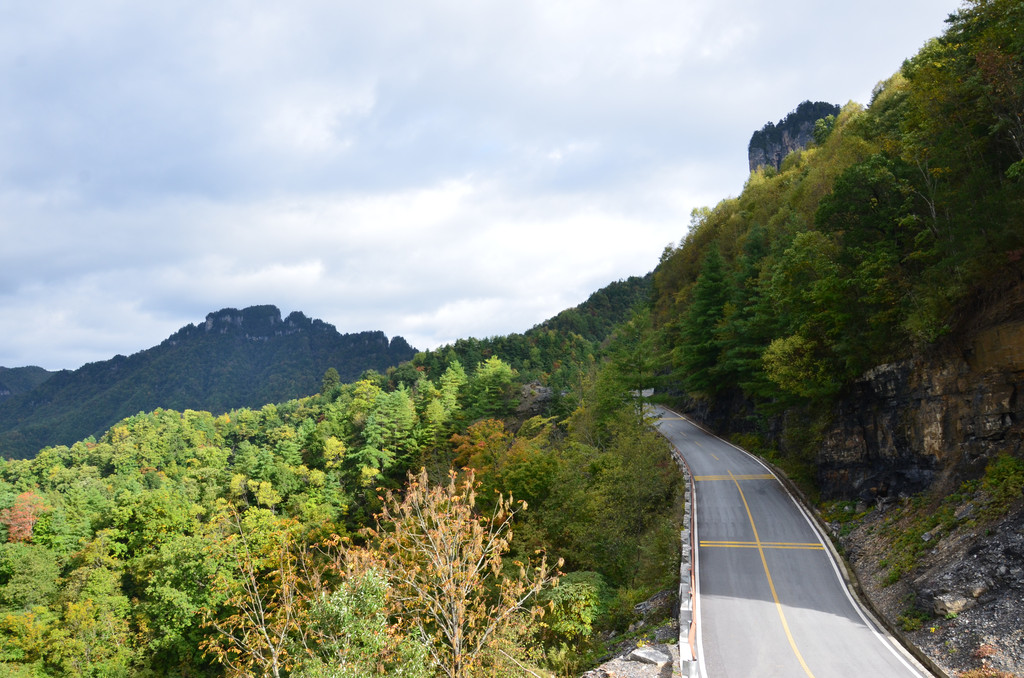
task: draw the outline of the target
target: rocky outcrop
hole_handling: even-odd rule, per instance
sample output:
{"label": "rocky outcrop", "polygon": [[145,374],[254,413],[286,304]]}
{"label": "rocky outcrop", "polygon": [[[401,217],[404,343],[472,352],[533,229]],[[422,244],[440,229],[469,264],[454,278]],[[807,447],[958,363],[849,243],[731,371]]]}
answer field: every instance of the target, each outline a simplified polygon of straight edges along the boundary
{"label": "rocky outcrop", "polygon": [[554,397],[554,389],[544,386],[538,381],[532,381],[523,385],[521,389],[519,404],[517,408],[517,415],[524,420],[530,417],[543,415],[547,411]]}
{"label": "rocky outcrop", "polygon": [[768,123],[760,130],[753,134],[748,146],[748,160],[750,172],[760,167],[769,166],[777,170],[781,167],[782,160],[791,152],[805,148],[814,140],[815,122],[830,115],[837,116],[841,110],[839,106],[823,102],[815,102],[805,101],[778,123]]}
{"label": "rocky outcrop", "polygon": [[600,666],[584,673],[580,678],[669,678],[679,675],[679,649],[678,645],[679,629],[676,617],[678,610],[676,593],[666,590],[635,606],[634,611],[638,617],[637,621],[629,627],[628,638],[612,644],[611,653]]}
{"label": "rocky outcrop", "polygon": [[993,672],[980,675],[1003,676],[1024,676],[1024,610],[1020,603],[1024,595],[1024,509],[1019,509],[980,530],[974,522],[970,504],[965,504],[957,514],[957,526],[921,536],[927,547],[913,572],[893,582],[887,565],[892,549],[891,537],[886,537],[885,525],[903,526],[901,504],[889,504],[869,513],[855,529],[839,540],[868,598],[888,623],[950,676],[981,669]]}
{"label": "rocky outcrop", "polygon": [[[1024,512],[1024,504],[1019,497],[1002,517],[983,516],[984,489],[965,495],[963,481],[981,476],[990,460],[1000,453],[1024,455],[1024,268],[1007,269],[965,305],[948,338],[927,356],[875,368],[858,381],[839,407],[818,454],[819,480],[824,496],[872,501],[879,510],[866,512],[863,522],[840,541],[870,599],[892,626],[903,627],[908,639],[951,675],[980,670],[994,676],[1024,676]],[[918,537],[912,570],[894,578],[890,567],[894,541],[908,532],[915,518],[914,502],[895,500],[900,496],[928,488],[933,506],[959,496],[953,516]]]}

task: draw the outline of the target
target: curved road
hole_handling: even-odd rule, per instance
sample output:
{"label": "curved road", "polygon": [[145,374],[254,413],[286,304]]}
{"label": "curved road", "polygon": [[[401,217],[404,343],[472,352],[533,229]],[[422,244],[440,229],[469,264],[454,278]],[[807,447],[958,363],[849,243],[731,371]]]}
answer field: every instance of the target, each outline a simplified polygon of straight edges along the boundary
{"label": "curved road", "polygon": [[852,599],[820,535],[802,509],[766,467],[749,454],[704,431],[681,416],[661,407],[656,408],[659,430],[683,454],[693,475],[697,586],[698,658],[701,675],[706,678],[830,678],[870,676],[874,678],[920,678],[932,676],[883,632],[878,631]]}

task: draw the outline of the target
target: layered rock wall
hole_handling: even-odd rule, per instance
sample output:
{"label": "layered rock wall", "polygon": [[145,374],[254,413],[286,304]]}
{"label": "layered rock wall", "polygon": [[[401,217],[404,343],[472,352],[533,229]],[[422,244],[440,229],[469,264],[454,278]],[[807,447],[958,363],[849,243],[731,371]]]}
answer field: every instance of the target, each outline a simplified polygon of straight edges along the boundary
{"label": "layered rock wall", "polygon": [[1024,428],[1024,286],[1018,278],[1003,288],[994,305],[980,305],[977,312],[962,320],[952,339],[929,357],[879,366],[860,379],[839,406],[818,454],[819,480],[824,495],[834,497],[872,499],[916,492],[940,482],[955,486],[962,479],[980,475],[989,459],[1000,452],[1021,453]]}

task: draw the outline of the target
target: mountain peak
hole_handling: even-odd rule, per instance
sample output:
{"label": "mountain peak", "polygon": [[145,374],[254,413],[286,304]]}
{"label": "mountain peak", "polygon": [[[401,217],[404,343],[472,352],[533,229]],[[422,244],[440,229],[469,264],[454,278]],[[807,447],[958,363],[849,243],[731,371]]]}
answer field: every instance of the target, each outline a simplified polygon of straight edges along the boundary
{"label": "mountain peak", "polygon": [[334,326],[295,311],[283,319],[276,305],[259,305],[240,309],[226,308],[208,314],[203,323],[187,325],[153,348],[87,365],[43,382],[42,375],[24,374],[22,381],[34,376],[38,380],[17,391],[14,377],[21,373],[4,372],[0,390],[11,392],[0,399],[0,456],[26,457],[48,444],[65,444],[102,431],[125,416],[158,408],[208,410],[221,413],[236,407],[257,407],[270,402],[281,402],[318,392],[324,372],[333,366],[343,380],[353,380],[368,369],[383,371],[413,357],[415,351],[401,336],[390,339],[380,330],[341,335]]}

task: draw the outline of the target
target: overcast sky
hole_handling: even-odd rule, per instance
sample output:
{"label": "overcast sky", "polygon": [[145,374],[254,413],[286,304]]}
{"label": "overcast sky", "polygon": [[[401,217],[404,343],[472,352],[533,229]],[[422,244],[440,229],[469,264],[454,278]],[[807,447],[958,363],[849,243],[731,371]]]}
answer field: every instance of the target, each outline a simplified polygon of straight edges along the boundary
{"label": "overcast sky", "polygon": [[524,331],[612,281],[652,270],[665,246],[684,237],[691,210],[739,194],[748,175],[746,149],[751,133],[808,100],[868,103],[872,88],[941,30],[960,0],[868,0],[834,3],[817,0],[411,0],[200,1],[0,0],[0,365],[68,368],[149,348],[181,327],[221,308],[269,304],[327,321],[344,333],[379,329],[424,350],[464,337]]}

